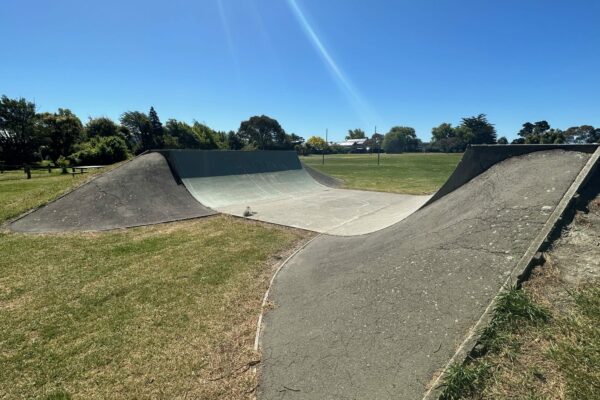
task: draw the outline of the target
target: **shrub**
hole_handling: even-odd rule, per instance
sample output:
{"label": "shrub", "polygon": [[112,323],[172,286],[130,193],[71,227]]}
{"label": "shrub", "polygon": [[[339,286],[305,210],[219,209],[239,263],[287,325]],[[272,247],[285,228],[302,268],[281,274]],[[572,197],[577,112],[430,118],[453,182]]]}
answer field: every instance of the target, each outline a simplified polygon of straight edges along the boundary
{"label": "shrub", "polygon": [[69,157],[72,163],[79,164],[110,164],[124,160],[129,157],[129,150],[123,138],[116,136],[110,136],[106,137],[97,137],[83,143],[78,146],[78,150]]}
{"label": "shrub", "polygon": [[61,168],[62,168],[62,173],[64,174],[68,173],[67,168],[70,164],[70,161],[61,155],[58,159],[57,158],[56,165]]}

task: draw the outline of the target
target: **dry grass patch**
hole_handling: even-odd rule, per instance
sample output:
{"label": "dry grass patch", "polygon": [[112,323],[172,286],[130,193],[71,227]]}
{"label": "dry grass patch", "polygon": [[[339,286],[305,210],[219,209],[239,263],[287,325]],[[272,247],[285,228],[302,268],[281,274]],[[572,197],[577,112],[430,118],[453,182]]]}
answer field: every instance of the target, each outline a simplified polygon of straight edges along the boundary
{"label": "dry grass patch", "polygon": [[95,234],[28,235],[0,232],[0,393],[0,398],[182,398],[225,399],[248,398],[256,387],[256,377],[248,369],[260,359],[252,350],[257,318],[263,295],[274,267],[281,258],[311,234],[305,232],[220,216],[200,220]]}
{"label": "dry grass patch", "polygon": [[[485,330],[475,355],[464,364],[453,365],[442,399],[600,399],[600,288],[593,282],[575,287],[569,287],[560,277],[560,272],[549,258],[544,266],[535,269],[529,281],[525,282],[523,289],[512,289],[526,296],[531,307],[546,311],[551,318],[546,321],[538,320],[537,324],[520,316],[514,324],[495,329],[493,324]],[[496,310],[496,317],[506,312]]]}

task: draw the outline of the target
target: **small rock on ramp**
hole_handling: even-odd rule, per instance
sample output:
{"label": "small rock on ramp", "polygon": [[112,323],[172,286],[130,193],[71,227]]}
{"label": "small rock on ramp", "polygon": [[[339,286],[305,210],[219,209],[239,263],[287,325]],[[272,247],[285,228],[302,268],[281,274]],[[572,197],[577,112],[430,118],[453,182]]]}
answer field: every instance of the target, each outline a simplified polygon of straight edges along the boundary
{"label": "small rock on ramp", "polygon": [[216,213],[197,202],[182,185],[177,183],[164,157],[158,153],[149,153],[140,156],[111,171],[105,173],[54,201],[24,216],[9,225],[13,231],[32,232],[94,231],[161,223],[210,215]]}
{"label": "small rock on ramp", "polygon": [[220,212],[242,217],[248,206],[252,212],[250,218],[340,236],[358,235],[380,230],[401,220],[420,208],[431,197],[351,190],[337,189],[319,182],[335,186],[336,182],[314,172],[310,173],[302,166],[295,151],[259,151],[253,152],[231,151],[169,150],[164,152],[171,165],[192,195],[204,205]]}
{"label": "small rock on ramp", "polygon": [[383,230],[359,237],[324,236],[312,242],[288,262],[275,279],[269,298],[275,307],[266,313],[261,340],[262,362],[260,394],[263,399],[421,399],[434,375],[446,365],[487,307],[589,159],[589,154],[573,151],[553,150],[538,152],[511,158],[499,163],[402,221]]}

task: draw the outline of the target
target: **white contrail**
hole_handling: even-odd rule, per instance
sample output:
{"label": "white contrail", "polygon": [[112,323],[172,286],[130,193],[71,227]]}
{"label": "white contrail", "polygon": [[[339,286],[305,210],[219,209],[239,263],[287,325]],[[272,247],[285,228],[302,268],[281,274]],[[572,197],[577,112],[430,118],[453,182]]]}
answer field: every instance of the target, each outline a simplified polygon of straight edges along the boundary
{"label": "white contrail", "polygon": [[340,87],[346,95],[348,99],[367,127],[374,120],[374,115],[369,106],[356,89],[337,64],[321,41],[295,0],[287,0],[289,5],[309,39],[313,44],[320,54]]}

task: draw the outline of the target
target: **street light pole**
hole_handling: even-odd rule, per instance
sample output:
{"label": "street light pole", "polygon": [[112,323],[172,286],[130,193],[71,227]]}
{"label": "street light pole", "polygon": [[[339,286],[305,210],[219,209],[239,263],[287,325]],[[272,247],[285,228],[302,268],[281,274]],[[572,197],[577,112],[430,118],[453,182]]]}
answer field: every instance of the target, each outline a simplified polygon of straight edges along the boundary
{"label": "street light pole", "polygon": [[327,146],[328,142],[328,128],[326,128],[326,135],[325,146],[323,147],[322,154],[322,163],[324,166],[325,160],[325,150]]}

